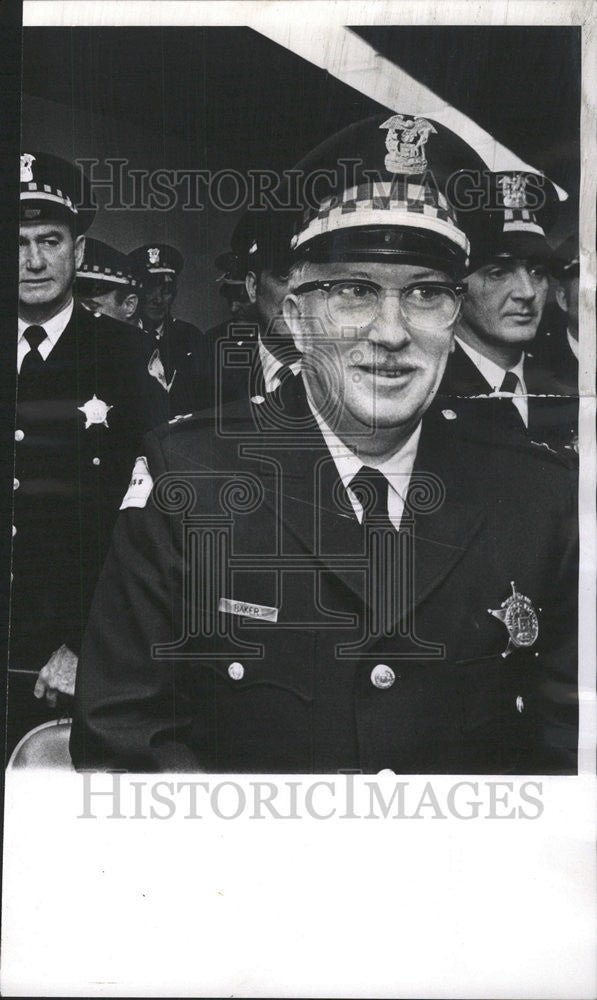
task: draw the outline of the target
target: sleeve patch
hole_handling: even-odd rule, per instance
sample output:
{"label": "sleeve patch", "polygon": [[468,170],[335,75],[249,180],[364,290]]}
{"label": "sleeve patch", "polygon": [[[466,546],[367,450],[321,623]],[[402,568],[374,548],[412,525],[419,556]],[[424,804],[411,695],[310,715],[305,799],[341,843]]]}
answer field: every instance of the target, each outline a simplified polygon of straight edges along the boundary
{"label": "sleeve patch", "polygon": [[130,483],[119,509],[122,510],[131,507],[141,508],[145,507],[153,486],[153,480],[149,471],[146,456],[140,456],[136,459]]}

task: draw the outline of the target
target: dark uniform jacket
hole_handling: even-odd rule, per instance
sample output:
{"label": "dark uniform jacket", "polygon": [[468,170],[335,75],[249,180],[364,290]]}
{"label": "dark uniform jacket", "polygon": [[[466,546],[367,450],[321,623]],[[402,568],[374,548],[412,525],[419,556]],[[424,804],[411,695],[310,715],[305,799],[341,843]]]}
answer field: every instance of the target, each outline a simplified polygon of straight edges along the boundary
{"label": "dark uniform jacket", "polygon": [[[380,545],[379,530],[359,524],[339,481],[333,460],[306,404],[301,378],[256,405],[234,404],[220,417],[216,434],[207,414],[181,421],[147,436],[143,452],[154,483],[147,502],[122,511],[93,605],[78,676],[71,750],[76,767],[233,772],[335,772],[342,769],[407,773],[567,773],[576,770],[576,508],[570,471],[555,455],[524,440],[508,444],[466,434],[435,405],[426,413],[400,533],[391,531]],[[511,648],[507,626],[488,609],[510,611],[512,628],[530,644]],[[513,584],[520,598],[501,607],[513,593]]]}
{"label": "dark uniform jacket", "polygon": [[63,643],[78,654],[94,588],[107,551],[112,530],[134,458],[144,433],[157,422],[148,390],[147,363],[139,331],[75,305],[71,319],[37,375],[19,375],[16,416],[13,562],[12,566],[9,719],[15,738],[48,716],[32,694],[38,671]]}
{"label": "dark uniform jacket", "polygon": [[488,436],[509,438],[522,436],[552,449],[574,464],[577,452],[578,430],[578,396],[563,391],[563,386],[544,365],[536,363],[534,354],[527,354],[525,361],[525,380],[528,396],[528,428],[510,398],[485,398],[493,389],[463,349],[456,342],[454,352],[450,355],[438,395],[444,406],[453,410],[461,421],[473,428],[482,423]]}
{"label": "dark uniform jacket", "polygon": [[208,343],[204,333],[192,324],[172,317],[167,317],[161,337],[151,330],[143,330],[148,354],[148,367],[157,387],[163,414],[161,422],[181,414],[186,414],[202,409],[212,404],[208,396],[209,377],[208,372]]}

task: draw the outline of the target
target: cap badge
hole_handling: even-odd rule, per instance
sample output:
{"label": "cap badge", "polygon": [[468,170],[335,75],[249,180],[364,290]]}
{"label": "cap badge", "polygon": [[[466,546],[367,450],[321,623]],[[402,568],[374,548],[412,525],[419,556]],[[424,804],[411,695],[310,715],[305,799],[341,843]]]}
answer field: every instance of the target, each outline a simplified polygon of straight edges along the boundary
{"label": "cap badge", "polygon": [[149,248],[147,251],[149,265],[159,265],[160,261],[160,252],[159,248]]}
{"label": "cap badge", "polygon": [[509,636],[508,645],[502,654],[504,658],[510,654],[514,648],[529,647],[535,643],[539,633],[539,624],[537,614],[530,599],[517,591],[515,583],[511,580],[512,595],[502,602],[499,610],[488,609],[488,613],[497,618],[505,624]]}
{"label": "cap badge", "polygon": [[32,164],[36,158],[31,154],[22,154],[20,158],[20,183],[27,183],[33,181]]}
{"label": "cap badge", "polygon": [[526,188],[527,178],[522,174],[517,174],[511,177],[505,175],[499,179],[499,183],[502,187],[504,207],[508,209],[523,209],[527,208]]}
{"label": "cap badge", "polygon": [[107,427],[109,426],[107,420],[107,414],[113,407],[100,400],[94,394],[92,398],[82,406],[77,408],[84,413],[86,421],[85,426],[85,430],[94,424],[102,424]]}
{"label": "cap badge", "polygon": [[388,131],[385,143],[388,153],[385,158],[384,163],[387,170],[392,173],[415,174],[423,172],[428,166],[425,154],[425,146],[431,134],[437,132],[436,128],[424,118],[408,119],[399,114],[388,119],[379,127]]}

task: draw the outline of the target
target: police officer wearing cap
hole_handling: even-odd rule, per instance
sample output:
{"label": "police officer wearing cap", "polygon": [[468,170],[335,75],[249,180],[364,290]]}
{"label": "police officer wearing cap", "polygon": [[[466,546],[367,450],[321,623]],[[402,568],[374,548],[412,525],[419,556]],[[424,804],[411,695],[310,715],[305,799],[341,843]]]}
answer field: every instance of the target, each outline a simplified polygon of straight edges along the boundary
{"label": "police officer wearing cap", "polygon": [[141,284],[138,323],[151,343],[150,372],[166,395],[167,410],[170,417],[200,409],[206,405],[207,351],[205,336],[196,326],[172,316],[171,310],[176,297],[178,280],[184,264],[183,256],[177,249],[167,244],[155,243],[139,247],[128,255],[129,266]]}
{"label": "police officer wearing cap", "polygon": [[533,349],[536,366],[545,373],[545,377],[552,380],[561,394],[576,396],[578,391],[579,345],[578,341],[579,281],[579,254],[577,237],[573,235],[568,238],[554,250],[554,274],[556,279],[555,302],[546,312],[544,328],[539,330]]}
{"label": "police officer wearing cap", "polygon": [[91,313],[73,300],[74,272],[83,265],[86,232],[94,217],[87,180],[73,164],[41,151],[21,155],[21,197],[19,308],[17,352],[18,375],[15,442],[13,553],[8,708],[8,750],[31,727],[58,714],[57,701],[67,701],[74,691],[74,675],[88,608],[123,491],[130,476],[130,463],[141,436],[151,425],[135,380],[140,367],[137,332],[113,319]]}
{"label": "police officer wearing cap", "polygon": [[211,355],[211,394],[214,405],[223,405],[239,398],[260,398],[277,389],[285,377],[292,377],[300,371],[300,358],[282,314],[282,304],[288,288],[289,243],[295,216],[293,212],[268,212],[250,210],[241,217],[231,236],[231,251],[217,260],[232,263],[231,273],[237,280],[242,276],[251,311],[212,328],[207,334]]}
{"label": "police officer wearing cap", "polygon": [[127,255],[99,240],[87,237],[85,243],[84,257],[81,266],[77,268],[75,292],[77,299],[92,313],[99,313],[129,324],[134,323],[139,304],[139,282],[132,274]]}
{"label": "police officer wearing cap", "polygon": [[[283,314],[302,358],[301,373],[258,402],[239,401],[226,408],[217,435],[207,414],[148,435],[142,448],[148,471],[142,488],[127,494],[85,640],[71,744],[76,767],[124,767],[129,769],[276,772],[393,771],[397,773],[554,773],[575,771],[575,505],[566,466],[548,452],[461,434],[455,414],[435,400],[452,342],[469,239],[446,193],[454,169],[483,167],[476,155],[460,138],[432,119],[399,113],[358,122],[330,139],[302,162],[304,180],[325,169],[330,177],[329,192],[303,196],[305,208],[291,242],[292,258]],[[340,164],[353,164],[348,178]]]}
{"label": "police officer wearing cap", "polygon": [[486,172],[478,192],[480,201],[467,220],[471,243],[471,258],[462,309],[456,328],[456,348],[449,361],[440,391],[447,405],[452,406],[462,420],[475,426],[480,419],[492,427],[492,433],[526,437],[563,454],[574,453],[573,443],[576,439],[577,405],[575,399],[560,397],[561,388],[535,355],[536,337],[546,304],[555,257],[546,235],[555,219],[558,203],[557,191],[546,177],[529,172]]}
{"label": "police officer wearing cap", "polygon": [[231,315],[235,319],[253,319],[253,307],[247,292],[245,271],[241,262],[233,252],[229,251],[218,255],[215,261],[215,266],[223,272],[218,279],[220,296],[227,302]]}

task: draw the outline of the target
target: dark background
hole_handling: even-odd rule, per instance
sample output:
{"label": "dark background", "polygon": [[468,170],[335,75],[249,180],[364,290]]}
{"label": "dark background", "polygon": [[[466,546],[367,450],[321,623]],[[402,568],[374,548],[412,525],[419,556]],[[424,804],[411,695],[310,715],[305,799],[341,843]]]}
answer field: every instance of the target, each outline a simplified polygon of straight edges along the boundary
{"label": "dark background", "polygon": [[[79,157],[127,157],[131,168],[276,169],[288,168],[317,143],[346,124],[381,110],[381,106],[270,40],[246,28],[43,28],[24,31],[23,62],[23,149],[44,149],[72,159]],[[352,29],[384,56],[474,120],[525,161],[543,171],[571,194],[563,205],[559,231],[562,238],[576,228],[578,212],[580,86],[580,29],[555,27],[373,27]],[[101,211],[90,233],[127,251],[144,242],[171,242],[180,248],[186,259],[175,313],[206,328],[227,315],[219,294],[214,257],[226,246],[238,214],[212,208],[205,212],[185,211],[178,207],[170,211]],[[103,205],[108,195],[98,190],[97,201]]]}

